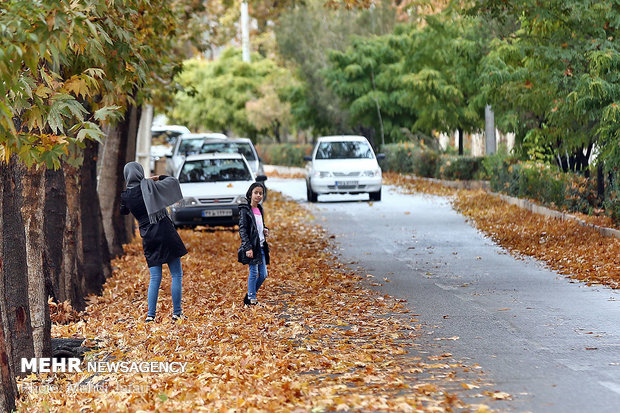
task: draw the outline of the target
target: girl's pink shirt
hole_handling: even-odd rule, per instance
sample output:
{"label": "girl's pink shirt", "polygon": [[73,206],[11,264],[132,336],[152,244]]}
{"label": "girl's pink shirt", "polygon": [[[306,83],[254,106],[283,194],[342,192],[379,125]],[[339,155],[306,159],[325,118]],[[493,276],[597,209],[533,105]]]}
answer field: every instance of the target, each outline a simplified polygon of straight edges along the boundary
{"label": "girl's pink shirt", "polygon": [[252,211],[254,215],[261,215],[260,210],[257,208],[252,207]]}

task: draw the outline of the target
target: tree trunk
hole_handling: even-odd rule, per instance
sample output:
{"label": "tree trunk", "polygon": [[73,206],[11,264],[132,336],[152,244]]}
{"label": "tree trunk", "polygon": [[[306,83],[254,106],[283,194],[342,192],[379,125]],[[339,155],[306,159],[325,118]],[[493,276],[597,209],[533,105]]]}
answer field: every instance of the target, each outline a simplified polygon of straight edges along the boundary
{"label": "tree trunk", "polygon": [[459,155],[463,155],[464,153],[464,132],[462,128],[458,128],[458,153]]}
{"label": "tree trunk", "polygon": [[61,169],[56,171],[47,170],[45,178],[46,182],[45,189],[44,224],[44,228],[46,241],[45,250],[45,262],[46,280],[48,280],[47,291],[48,296],[52,296],[55,301],[60,302],[70,299],[66,294],[67,288],[65,284],[63,252],[62,248],[58,248],[59,245],[63,245],[67,208],[67,204],[64,174],[64,170]]}
{"label": "tree trunk", "polygon": [[273,123],[273,127],[272,129],[277,143],[280,144],[281,142],[280,129],[281,123],[277,120],[276,119]]}
{"label": "tree trunk", "polygon": [[25,171],[23,183],[23,204],[21,210],[25,230],[28,278],[28,292],[33,339],[35,357],[51,357],[51,325],[45,280],[44,259],[45,244],[43,227],[44,223],[44,212],[45,197],[41,195],[45,193],[45,168],[41,167]]}
{"label": "tree trunk", "polygon": [[597,168],[597,193],[601,206],[605,200],[605,194],[604,165],[602,161],[599,161],[596,170]]}
{"label": "tree trunk", "polygon": [[101,210],[105,232],[111,257],[123,255],[122,245],[128,243],[133,237],[133,218],[121,215],[119,210],[120,200],[120,193],[124,185],[123,169],[126,163],[135,159],[137,129],[138,125],[138,110],[132,106],[128,110],[124,121],[113,128],[109,128],[100,160],[100,171],[97,189],[101,206]]}
{"label": "tree trunk", "polygon": [[[4,319],[6,315],[3,310],[0,320],[0,411],[7,412],[11,412],[15,410],[15,400],[18,393],[15,378],[16,374],[13,364],[9,362],[11,360],[10,351],[10,341],[9,337],[10,333],[5,327]],[[0,244],[0,257],[2,254],[3,248]]]}
{"label": "tree trunk", "polygon": [[61,294],[69,299],[73,307],[79,310],[83,309],[85,304],[84,297],[85,288],[82,281],[84,279],[80,276],[83,260],[83,250],[81,220],[79,185],[79,176],[77,168],[65,163],[63,163],[67,205],[66,212],[66,217],[62,248],[63,252],[63,264],[62,283],[64,286],[64,290]]}
{"label": "tree trunk", "polygon": [[[4,328],[2,332],[4,339],[0,341],[5,348],[5,353],[9,358],[0,359],[3,376],[12,366],[14,374],[19,374],[19,369],[21,358],[34,358],[34,349],[27,288],[28,282],[26,247],[26,239],[22,217],[20,213],[23,176],[25,168],[21,167],[16,157],[12,156],[8,163],[0,163],[0,227],[2,238],[0,249],[0,305],[1,323]],[[6,363],[13,363],[7,368]]]}
{"label": "tree trunk", "polygon": [[[13,314],[9,311],[10,307],[4,298],[6,294],[5,283],[15,265],[11,258],[13,251],[18,252],[17,249],[10,248],[10,244],[5,247],[8,236],[19,237],[19,233],[10,235],[8,229],[16,229],[10,226],[13,217],[10,216],[11,211],[15,211],[15,188],[11,185],[13,178],[10,173],[9,165],[0,162],[0,229],[3,235],[0,244],[0,342],[0,410],[6,412],[15,410],[15,399],[18,394],[15,379],[16,374],[14,360],[12,353],[13,342],[12,335],[8,320]],[[24,248],[23,255],[20,263],[18,256],[17,269],[21,263],[22,270],[13,275],[26,282],[27,274],[25,270],[25,236],[22,232]]]}
{"label": "tree trunk", "polygon": [[96,167],[98,143],[90,140],[83,152],[84,160],[80,170],[80,201],[83,254],[82,270],[80,272],[86,294],[101,294],[105,282],[111,273],[110,258],[107,241],[105,236],[97,189]]}

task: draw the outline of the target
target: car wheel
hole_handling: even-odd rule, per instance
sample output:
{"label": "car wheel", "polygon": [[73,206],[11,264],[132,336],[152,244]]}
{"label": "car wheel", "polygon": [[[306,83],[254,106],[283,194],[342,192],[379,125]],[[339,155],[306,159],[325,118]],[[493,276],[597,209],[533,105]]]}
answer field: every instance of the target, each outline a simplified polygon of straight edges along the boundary
{"label": "car wheel", "polygon": [[306,183],[307,191],[307,198],[308,202],[312,202],[313,203],[317,202],[318,198],[318,194],[316,194],[313,190],[312,192],[311,186],[309,182]]}
{"label": "car wheel", "polygon": [[371,201],[381,201],[381,190],[380,190],[376,192],[371,192],[369,193],[369,197]]}

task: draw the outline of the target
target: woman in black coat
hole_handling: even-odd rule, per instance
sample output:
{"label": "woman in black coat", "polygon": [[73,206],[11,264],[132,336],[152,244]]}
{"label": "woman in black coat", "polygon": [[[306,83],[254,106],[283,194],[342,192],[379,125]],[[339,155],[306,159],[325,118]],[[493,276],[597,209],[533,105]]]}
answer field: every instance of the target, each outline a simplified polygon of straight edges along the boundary
{"label": "woman in black coat", "polygon": [[241,245],[238,251],[238,261],[249,266],[248,287],[248,292],[244,298],[244,305],[255,305],[258,303],[257,298],[257,292],[267,277],[267,269],[266,265],[269,264],[269,248],[266,239],[269,234],[269,230],[264,226],[264,211],[261,204],[266,192],[265,186],[261,182],[256,182],[251,185],[246,193],[246,200],[239,205],[240,218],[239,227],[239,232],[241,239]]}
{"label": "woman in black coat", "polygon": [[183,198],[177,178],[161,175],[145,179],[142,166],[136,162],[129,162],[124,169],[124,174],[127,189],[121,193],[121,214],[127,214],[132,213],[138,222],[144,253],[150,273],[150,280],[147,299],[148,307],[148,313],[145,322],[155,321],[158,294],[162,276],[162,267],[164,263],[168,264],[172,276],[171,291],[173,306],[172,320],[184,318],[181,307],[182,289],[182,270],[180,257],[188,253],[168,214],[166,208]]}

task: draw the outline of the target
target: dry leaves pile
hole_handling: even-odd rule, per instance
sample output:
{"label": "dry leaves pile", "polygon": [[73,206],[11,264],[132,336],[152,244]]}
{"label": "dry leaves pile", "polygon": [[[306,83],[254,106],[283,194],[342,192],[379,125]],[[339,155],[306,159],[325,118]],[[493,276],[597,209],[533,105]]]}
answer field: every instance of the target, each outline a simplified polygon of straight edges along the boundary
{"label": "dry leaves pile", "polygon": [[291,172],[281,172],[276,169],[270,170],[271,171],[265,173],[268,177],[273,178],[279,178],[298,179],[305,178],[305,172],[300,172],[297,170],[303,170],[300,168],[291,168]]}
{"label": "dry leaves pile", "polygon": [[[434,356],[424,349],[415,350],[415,339],[423,332],[400,302],[364,288],[360,277],[338,263],[330,253],[328,238],[319,227],[307,223],[312,219],[306,210],[272,192],[265,207],[271,234],[272,263],[269,267],[269,277],[258,295],[261,305],[254,307],[241,306],[247,283],[247,266],[236,263],[236,251],[239,244],[237,232],[225,230],[183,230],[181,234],[190,252],[182,261],[184,270],[183,291],[184,310],[189,320],[171,322],[170,275],[164,272],[156,322],[145,324],[148,275],[139,238],[126,247],[126,255],[114,261],[116,268],[101,297],[93,297],[79,321],[53,327],[53,337],[85,337],[100,348],[86,357],[91,360],[140,362],[151,361],[176,361],[188,363],[185,373],[44,373],[21,380],[20,385],[36,390],[22,394],[19,404],[20,411],[86,412],[153,411],[185,412],[208,411],[406,411],[488,411],[486,405],[465,405],[462,395],[493,403],[497,392],[486,391],[478,372],[454,361],[449,353]],[[47,386],[50,391],[36,391]]]}
{"label": "dry leaves pile", "polygon": [[455,208],[474,221],[476,227],[488,235],[496,242],[513,253],[535,257],[560,273],[591,283],[600,283],[615,288],[620,288],[620,239],[603,236],[593,229],[581,226],[574,222],[545,217],[508,204],[497,197],[482,191],[456,190],[423,180],[392,174],[388,174],[389,182],[399,186],[408,192],[419,192],[437,195],[452,195]]}

